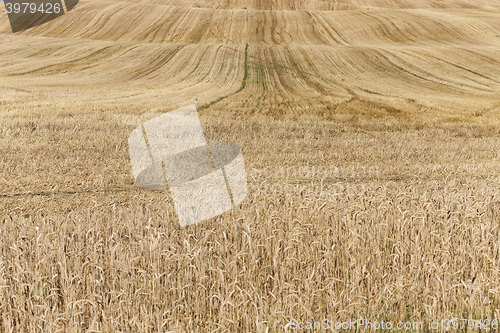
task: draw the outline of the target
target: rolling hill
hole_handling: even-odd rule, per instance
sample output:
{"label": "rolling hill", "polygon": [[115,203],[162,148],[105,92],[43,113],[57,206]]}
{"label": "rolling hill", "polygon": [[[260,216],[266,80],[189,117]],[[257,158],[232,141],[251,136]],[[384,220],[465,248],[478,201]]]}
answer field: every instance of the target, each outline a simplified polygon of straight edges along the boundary
{"label": "rolling hill", "polygon": [[352,113],[355,108],[380,115],[417,117],[470,119],[472,114],[496,114],[499,110],[500,71],[499,67],[500,27],[499,3],[492,1],[471,2],[454,0],[429,1],[119,1],[82,1],[75,10],[49,23],[15,35],[10,32],[5,12],[1,14],[0,76],[5,87],[53,87],[50,92],[63,97],[67,89],[102,100],[126,99],[128,103],[140,105],[146,101],[163,102],[168,108],[195,102],[200,107],[246,114],[257,113],[273,115],[313,113],[320,114]]}

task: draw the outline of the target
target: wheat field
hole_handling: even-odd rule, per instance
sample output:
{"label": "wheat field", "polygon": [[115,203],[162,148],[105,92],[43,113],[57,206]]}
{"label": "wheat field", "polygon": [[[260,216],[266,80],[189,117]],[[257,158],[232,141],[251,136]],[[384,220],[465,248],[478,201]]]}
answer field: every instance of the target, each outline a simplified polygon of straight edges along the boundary
{"label": "wheat field", "polygon": [[[343,322],[360,319],[382,322],[423,323],[406,331],[444,332],[446,327],[430,328],[430,323],[450,319],[484,321],[500,320],[500,65],[500,4],[492,0],[358,0],[328,1],[212,0],[94,1],[82,0],[74,10],[46,24],[13,35],[0,3],[0,328],[2,332],[304,332],[292,323]],[[240,206],[217,217],[181,229],[168,192],[140,189],[135,185],[129,161],[127,139],[133,129],[150,119],[188,104],[196,104],[207,140],[235,142],[242,148],[250,193]],[[468,324],[453,331],[481,331],[481,326]]]}

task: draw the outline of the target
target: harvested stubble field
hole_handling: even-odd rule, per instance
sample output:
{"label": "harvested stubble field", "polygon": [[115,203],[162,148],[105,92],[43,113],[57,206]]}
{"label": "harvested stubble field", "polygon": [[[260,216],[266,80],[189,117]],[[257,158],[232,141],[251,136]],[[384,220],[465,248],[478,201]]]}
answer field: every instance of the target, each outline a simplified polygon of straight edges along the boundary
{"label": "harvested stubble field", "polygon": [[[5,12],[0,18],[0,332],[283,332],[292,318],[302,322],[364,318],[374,321],[428,322],[447,318],[500,319],[500,123],[500,5],[495,1],[424,0],[267,1],[142,1],[81,1],[78,7],[55,21],[15,35],[10,32]],[[132,129],[157,115],[196,102],[208,141],[231,141],[241,146],[246,164],[250,194],[239,207],[216,218],[180,229],[168,193],[136,188],[128,161],[127,138]]]}

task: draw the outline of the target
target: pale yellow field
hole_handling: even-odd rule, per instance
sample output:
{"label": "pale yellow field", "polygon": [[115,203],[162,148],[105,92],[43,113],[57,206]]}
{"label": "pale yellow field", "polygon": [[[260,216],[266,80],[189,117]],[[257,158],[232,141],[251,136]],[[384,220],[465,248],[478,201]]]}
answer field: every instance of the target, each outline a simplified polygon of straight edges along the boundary
{"label": "pale yellow field", "polygon": [[[1,3],[0,18],[0,332],[291,332],[290,320],[306,321],[370,319],[376,321],[428,322],[445,319],[500,319],[500,93],[500,4],[495,1],[370,1],[82,1],[74,10],[50,23],[13,35]],[[195,103],[208,141],[232,141],[241,147],[248,175],[249,195],[239,207],[218,217],[181,229],[167,193],[136,188],[128,156],[127,137],[136,126],[167,111]]]}

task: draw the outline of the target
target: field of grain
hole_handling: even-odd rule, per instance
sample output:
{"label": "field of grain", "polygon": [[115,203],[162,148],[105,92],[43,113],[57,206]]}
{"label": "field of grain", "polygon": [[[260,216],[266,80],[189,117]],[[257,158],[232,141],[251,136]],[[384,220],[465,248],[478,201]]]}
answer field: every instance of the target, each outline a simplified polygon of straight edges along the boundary
{"label": "field of grain", "polygon": [[[328,1],[212,0],[82,1],[74,10],[56,20],[14,35],[0,3],[0,332],[295,332],[290,320],[343,322],[360,318],[381,322],[423,322],[423,332],[430,322],[446,319],[500,320],[500,5],[494,0],[350,0]],[[250,193],[240,206],[216,218],[180,229],[169,193],[141,189],[134,185],[126,142],[131,130],[150,119],[188,104],[197,104],[207,141],[231,141],[242,147]]]}

